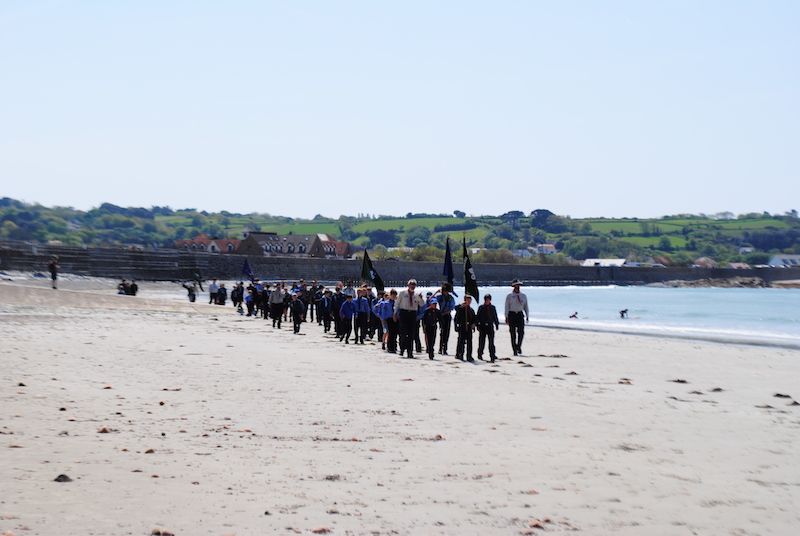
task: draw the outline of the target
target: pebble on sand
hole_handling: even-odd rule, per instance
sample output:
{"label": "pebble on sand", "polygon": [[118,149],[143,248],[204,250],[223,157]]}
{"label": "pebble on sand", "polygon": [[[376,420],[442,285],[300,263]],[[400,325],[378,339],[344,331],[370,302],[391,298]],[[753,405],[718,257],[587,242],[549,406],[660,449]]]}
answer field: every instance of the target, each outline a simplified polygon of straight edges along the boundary
{"label": "pebble on sand", "polygon": [[60,474],[53,480],[56,482],[64,483],[68,482],[72,482],[71,478],[65,474]]}

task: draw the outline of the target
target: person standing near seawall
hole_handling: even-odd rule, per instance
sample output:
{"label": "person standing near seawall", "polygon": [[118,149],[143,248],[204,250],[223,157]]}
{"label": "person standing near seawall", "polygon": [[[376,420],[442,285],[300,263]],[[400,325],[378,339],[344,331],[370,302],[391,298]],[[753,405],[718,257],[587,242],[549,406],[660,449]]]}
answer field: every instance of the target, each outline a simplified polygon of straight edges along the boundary
{"label": "person standing near seawall", "polygon": [[209,304],[217,304],[217,295],[219,288],[218,284],[216,279],[212,279],[212,282],[208,285],[209,291]]}
{"label": "person standing near seawall", "polygon": [[507,296],[505,302],[505,320],[509,328],[513,352],[515,356],[522,355],[522,350],[521,346],[524,336],[524,326],[529,318],[529,312],[527,296],[520,292],[521,282],[515,278],[511,283],[513,290]]}
{"label": "person standing near seawall", "polygon": [[53,256],[48,264],[48,269],[50,273],[51,277],[52,285],[52,289],[57,289],[57,285],[58,273],[60,267],[58,263],[58,256]]}

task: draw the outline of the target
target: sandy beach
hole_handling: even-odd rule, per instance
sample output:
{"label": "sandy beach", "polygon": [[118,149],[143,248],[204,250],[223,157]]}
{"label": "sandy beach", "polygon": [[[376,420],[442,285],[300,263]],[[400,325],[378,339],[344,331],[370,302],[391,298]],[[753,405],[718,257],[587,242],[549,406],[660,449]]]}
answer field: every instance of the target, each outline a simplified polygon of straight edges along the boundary
{"label": "sandy beach", "polygon": [[2,388],[0,401],[0,535],[149,535],[156,529],[179,535],[330,534],[519,534],[796,535],[800,528],[800,354],[797,350],[551,329],[528,329],[522,358],[512,358],[505,325],[498,336],[499,363],[461,363],[451,358],[402,360],[371,345],[344,347],[315,325],[303,324],[303,336],[292,335],[290,323],[275,331],[269,322],[237,316],[231,308],[151,298],[113,295],[112,286],[64,282],[56,292],[45,282],[0,282],[0,328],[2,332]]}

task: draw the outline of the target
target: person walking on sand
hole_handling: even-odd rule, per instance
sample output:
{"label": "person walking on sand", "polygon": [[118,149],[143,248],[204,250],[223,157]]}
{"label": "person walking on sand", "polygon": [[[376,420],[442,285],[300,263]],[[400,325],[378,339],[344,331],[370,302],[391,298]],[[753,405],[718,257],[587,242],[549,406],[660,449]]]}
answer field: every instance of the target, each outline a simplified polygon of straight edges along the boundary
{"label": "person walking on sand", "polygon": [[333,300],[331,291],[328,289],[324,289],[322,296],[317,303],[317,313],[318,319],[322,322],[324,333],[330,332],[331,326],[331,317]]}
{"label": "person walking on sand", "polygon": [[395,289],[391,289],[388,295],[388,311],[384,312],[386,323],[386,351],[393,354],[397,353],[397,345],[399,329],[393,313],[397,299],[398,294]]}
{"label": "person walking on sand", "polygon": [[354,301],[356,308],[355,339],[355,344],[360,344],[364,346],[370,319],[370,307],[369,300],[367,297],[367,290],[363,287],[358,289],[357,293],[357,297]]}
{"label": "person walking on sand", "polygon": [[418,309],[424,305],[424,300],[421,294],[416,294],[416,289],[417,283],[415,279],[410,279],[407,284],[407,289],[400,291],[395,302],[394,317],[395,321],[399,323],[400,341],[400,352],[401,358],[406,351],[409,358],[413,359],[414,342],[417,323],[417,315]]}
{"label": "person walking on sand", "polygon": [[342,293],[343,284],[339,281],[335,287],[335,292],[332,297],[332,306],[331,313],[334,324],[334,330],[337,337],[341,336],[341,320],[339,314],[341,307],[346,302],[346,296]]}
{"label": "person walking on sand", "polygon": [[455,329],[458,335],[456,359],[463,361],[465,360],[465,349],[466,351],[466,361],[474,362],[472,355],[472,335],[475,328],[476,314],[471,308],[472,296],[465,294],[463,303],[456,307],[454,322]]}
{"label": "person walking on sand", "polygon": [[293,334],[299,334],[301,325],[304,320],[306,312],[306,308],[304,303],[299,297],[297,293],[292,293],[290,305],[292,321],[293,321]]}
{"label": "person walking on sand", "polygon": [[270,311],[270,315],[272,319],[272,327],[280,329],[283,311],[284,297],[285,292],[281,283],[276,283],[275,289],[271,293],[268,300]]}
{"label": "person walking on sand", "polygon": [[58,263],[60,257],[56,256],[52,256],[48,264],[48,269],[50,273],[52,284],[52,289],[57,289],[57,284],[58,274],[60,267]]}
{"label": "person walking on sand", "polygon": [[511,283],[513,290],[507,296],[505,302],[505,319],[509,329],[514,356],[522,355],[522,343],[524,336],[524,327],[529,318],[529,313],[527,296],[520,292],[521,284],[520,280],[514,279]]}
{"label": "person walking on sand", "polygon": [[477,326],[479,334],[479,341],[477,355],[479,360],[483,360],[483,355],[485,344],[488,338],[488,347],[490,360],[493,364],[496,360],[496,351],[494,342],[495,330],[499,328],[499,322],[495,306],[492,303],[492,296],[489,294],[484,294],[484,302],[478,309],[476,317]]}
{"label": "person walking on sand", "polygon": [[339,341],[344,340],[345,344],[349,344],[349,339],[352,333],[353,323],[353,318],[356,313],[356,306],[351,295],[347,295],[346,300],[342,305],[339,312],[341,334],[339,334]]}
{"label": "person walking on sand", "polygon": [[422,325],[424,333],[427,354],[430,360],[434,359],[436,339],[438,326],[439,326],[440,316],[438,309],[438,302],[437,298],[432,298],[429,302],[426,310],[422,317]]}
{"label": "person walking on sand", "polygon": [[439,355],[448,355],[448,345],[450,332],[452,324],[452,313],[455,309],[456,305],[455,298],[451,295],[452,289],[449,283],[443,283],[441,290],[441,294],[437,297],[438,305],[438,309],[440,317],[440,334]]}
{"label": "person walking on sand", "polygon": [[197,286],[196,282],[191,282],[191,284],[183,283],[182,285],[187,291],[187,295],[190,303],[194,303],[196,301],[197,291]]}

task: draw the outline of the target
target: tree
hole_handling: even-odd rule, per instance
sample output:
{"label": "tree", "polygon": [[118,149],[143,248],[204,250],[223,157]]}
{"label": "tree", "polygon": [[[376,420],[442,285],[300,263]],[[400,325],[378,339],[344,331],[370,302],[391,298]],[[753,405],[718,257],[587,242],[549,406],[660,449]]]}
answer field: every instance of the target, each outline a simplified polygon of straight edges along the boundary
{"label": "tree", "polygon": [[377,260],[385,260],[387,257],[387,247],[382,244],[377,244],[373,246],[372,251],[373,251],[372,256]]}
{"label": "tree", "polygon": [[552,216],[556,216],[554,213],[546,209],[536,209],[531,212],[530,215],[533,225],[538,228],[544,228],[548,219]]}
{"label": "tree", "polygon": [[458,210],[454,210],[453,213],[456,218],[464,218],[466,217],[466,213],[462,211]]}
{"label": "tree", "polygon": [[366,232],[364,234],[369,237],[373,244],[382,244],[387,247],[395,247],[399,245],[400,239],[398,231],[394,230],[374,229]]}
{"label": "tree", "polygon": [[673,248],[671,242],[668,237],[664,236],[662,236],[659,241],[658,245],[658,249],[662,251],[669,252],[673,250]]}
{"label": "tree", "polygon": [[406,232],[406,237],[405,242],[408,247],[416,247],[422,244],[427,244],[431,236],[431,231],[429,228],[421,226],[417,226],[410,229]]}

